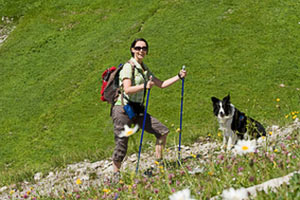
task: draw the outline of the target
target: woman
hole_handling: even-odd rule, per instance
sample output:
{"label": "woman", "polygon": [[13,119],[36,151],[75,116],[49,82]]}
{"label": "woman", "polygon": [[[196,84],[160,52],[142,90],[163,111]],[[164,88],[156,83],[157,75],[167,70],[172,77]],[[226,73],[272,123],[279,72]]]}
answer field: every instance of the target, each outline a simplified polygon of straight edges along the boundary
{"label": "woman", "polygon": [[[114,125],[115,143],[115,147],[113,155],[113,160],[114,172],[118,173],[127,151],[128,137],[118,137],[123,130],[125,125],[137,124],[142,127],[144,118],[143,113],[144,111],[143,106],[146,89],[150,89],[155,85],[161,88],[165,88],[186,76],[186,72],[182,70],[175,76],[164,81],[162,81],[155,76],[153,74],[143,62],[143,60],[148,53],[149,47],[147,41],[142,38],[133,41],[130,48],[132,57],[129,62],[125,64],[120,72],[120,82],[121,94],[112,109],[112,117]],[[169,129],[155,118],[148,114],[146,115],[145,131],[155,135],[156,139],[155,155],[157,159],[161,159],[163,148],[166,143],[166,139],[169,132]],[[136,116],[134,118],[130,119],[128,114],[124,111],[124,105],[130,105],[135,111]]]}

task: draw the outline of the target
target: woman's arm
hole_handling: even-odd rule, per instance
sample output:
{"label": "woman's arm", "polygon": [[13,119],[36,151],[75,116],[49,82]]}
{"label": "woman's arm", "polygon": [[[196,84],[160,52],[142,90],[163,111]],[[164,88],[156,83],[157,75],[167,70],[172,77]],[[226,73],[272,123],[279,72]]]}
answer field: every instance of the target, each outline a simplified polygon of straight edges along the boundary
{"label": "woman's arm", "polygon": [[131,79],[127,78],[123,79],[123,87],[124,91],[127,95],[136,93],[140,91],[144,90],[144,84],[136,85],[137,86],[132,86]]}
{"label": "woman's arm", "polygon": [[185,70],[181,70],[179,73],[179,75],[177,75],[168,79],[164,81],[162,81],[159,79],[155,77],[153,79],[154,84],[160,88],[165,88],[171,85],[177,81],[180,80],[180,77],[183,78],[186,76],[186,72]]}

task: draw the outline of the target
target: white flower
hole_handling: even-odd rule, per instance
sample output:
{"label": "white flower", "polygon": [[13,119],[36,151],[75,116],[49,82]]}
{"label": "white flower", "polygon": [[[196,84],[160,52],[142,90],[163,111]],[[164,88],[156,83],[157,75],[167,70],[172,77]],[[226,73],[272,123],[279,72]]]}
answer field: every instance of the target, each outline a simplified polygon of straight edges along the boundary
{"label": "white flower", "polygon": [[204,171],[204,167],[200,168],[197,166],[197,167],[193,169],[193,170],[188,172],[189,174],[193,174],[194,176],[194,174],[203,173]]}
{"label": "white flower", "polygon": [[175,193],[169,196],[169,199],[172,200],[195,200],[191,198],[190,195],[190,191],[187,187],[187,189],[182,190]]}
{"label": "white flower", "polygon": [[248,193],[246,189],[245,188],[241,188],[236,190],[233,188],[229,188],[231,189],[225,190],[222,192],[222,198],[225,200],[246,200],[250,199],[248,197]]}
{"label": "white flower", "polygon": [[235,146],[234,150],[235,150],[237,154],[242,155],[246,153],[248,153],[255,152],[256,146],[256,141],[254,140],[239,140],[237,144]]}
{"label": "white flower", "polygon": [[138,124],[136,124],[134,128],[130,128],[128,125],[124,125],[124,132],[123,130],[119,136],[120,137],[128,137],[132,135],[137,132],[139,128]]}

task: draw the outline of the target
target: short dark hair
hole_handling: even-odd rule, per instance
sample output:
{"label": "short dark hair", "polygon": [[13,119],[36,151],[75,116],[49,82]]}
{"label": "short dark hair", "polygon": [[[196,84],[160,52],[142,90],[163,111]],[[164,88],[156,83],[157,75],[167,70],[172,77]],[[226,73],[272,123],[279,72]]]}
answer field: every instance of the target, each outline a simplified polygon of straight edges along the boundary
{"label": "short dark hair", "polygon": [[142,41],[145,42],[148,50],[147,49],[147,53],[148,55],[149,47],[147,41],[143,38],[137,38],[139,39],[135,39],[132,43],[130,49],[130,51],[133,58],[134,54],[131,50],[131,49],[135,47],[135,45],[138,41]]}

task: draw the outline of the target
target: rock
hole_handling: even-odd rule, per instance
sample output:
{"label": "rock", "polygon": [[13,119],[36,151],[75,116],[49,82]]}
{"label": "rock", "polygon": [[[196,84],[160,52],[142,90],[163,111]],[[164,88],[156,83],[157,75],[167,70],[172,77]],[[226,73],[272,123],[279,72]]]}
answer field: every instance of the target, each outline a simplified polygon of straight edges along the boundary
{"label": "rock", "polygon": [[42,174],[40,171],[38,174],[37,172],[34,176],[34,180],[37,181],[41,180],[42,176]]}
{"label": "rock", "polygon": [[3,192],[9,188],[7,186],[3,186],[5,187],[0,188],[0,193]]}

